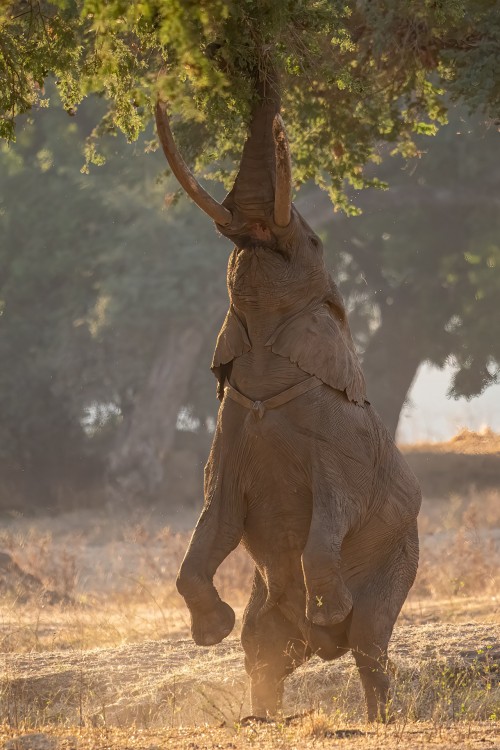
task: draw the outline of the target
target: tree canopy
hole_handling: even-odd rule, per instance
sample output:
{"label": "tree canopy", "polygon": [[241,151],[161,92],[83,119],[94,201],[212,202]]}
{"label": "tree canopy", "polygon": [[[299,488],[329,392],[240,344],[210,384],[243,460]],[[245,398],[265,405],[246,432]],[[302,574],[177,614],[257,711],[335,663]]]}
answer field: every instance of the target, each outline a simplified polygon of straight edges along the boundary
{"label": "tree canopy", "polygon": [[153,104],[158,94],[169,101],[172,111],[180,116],[176,134],[189,162],[217,178],[230,175],[241,147],[254,91],[253,82],[257,71],[278,70],[282,91],[283,109],[293,150],[295,183],[313,180],[328,191],[336,206],[352,212],[356,210],[344,192],[346,182],[357,188],[380,184],[379,178],[363,171],[364,164],[381,161],[380,142],[391,143],[393,152],[410,156],[418,153],[415,134],[433,134],[446,117],[448,102],[460,99],[491,118],[500,118],[500,83],[496,68],[500,52],[500,5],[494,0],[332,0],[209,0],[144,0],[133,4],[117,0],[20,0],[4,3],[0,12],[0,136],[13,140],[17,115],[33,107],[51,105],[43,87],[48,76],[54,75],[62,104],[68,113],[73,115],[83,98],[93,92],[105,98],[108,106],[87,139],[86,163],[102,161],[97,141],[98,133],[123,131],[129,140],[135,140],[151,118]]}

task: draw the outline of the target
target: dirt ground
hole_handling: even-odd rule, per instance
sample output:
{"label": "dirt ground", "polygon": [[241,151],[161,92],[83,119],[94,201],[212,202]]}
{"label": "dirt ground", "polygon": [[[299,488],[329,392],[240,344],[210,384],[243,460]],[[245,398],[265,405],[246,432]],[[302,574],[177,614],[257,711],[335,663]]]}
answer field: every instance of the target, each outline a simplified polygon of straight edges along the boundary
{"label": "dirt ground", "polygon": [[[104,508],[98,513],[84,509],[52,518],[3,517],[0,529],[0,745],[8,750],[39,750],[117,748],[208,750],[214,748],[379,748],[467,747],[500,748],[500,481],[477,484],[477,464],[462,482],[462,492],[427,493],[420,519],[421,563],[417,579],[397,623],[390,651],[396,721],[390,727],[366,725],[360,684],[350,656],[328,665],[315,657],[288,679],[283,718],[269,725],[244,720],[251,710],[238,633],[252,573],[252,564],[241,549],[232,554],[217,573],[217,587],[235,609],[238,623],[232,636],[215,648],[197,648],[189,638],[189,616],[174,586],[175,573],[184,552],[194,518],[188,512],[169,519],[161,509],[128,513]],[[428,482],[437,465],[441,473],[466,456],[481,463],[486,455],[500,461],[500,435],[463,433],[447,444],[404,447],[407,455],[433,457],[422,464],[431,468],[418,477]]]}

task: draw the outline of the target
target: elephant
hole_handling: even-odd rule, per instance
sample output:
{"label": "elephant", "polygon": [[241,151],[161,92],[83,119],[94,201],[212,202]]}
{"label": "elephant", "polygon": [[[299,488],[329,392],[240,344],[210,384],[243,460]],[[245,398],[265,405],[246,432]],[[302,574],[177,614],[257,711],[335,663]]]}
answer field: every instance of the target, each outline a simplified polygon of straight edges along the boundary
{"label": "elephant", "polygon": [[366,395],[365,381],[352,339],[342,296],[326,267],[322,243],[291,201],[292,170],[290,150],[280,113],[280,94],[274,82],[260,81],[236,181],[226,198],[219,204],[201,187],[183,160],[173,139],[165,103],[159,99],[155,111],[159,139],[171,168],[186,193],[214,220],[217,230],[234,243],[227,270],[229,308],[217,340],[212,365],[221,402],[211,451],[205,468],[203,509],[178,574],[177,587],[190,610],[192,638],[199,646],[214,646],[231,633],[236,620],[232,608],[219,597],[212,580],[219,565],[241,542],[256,563],[251,594],[244,613],[241,638],[251,689],[252,714],[267,719],[281,711],[285,677],[313,654],[330,661],[352,651],[363,684],[369,721],[390,719],[387,647],[398,615],[416,575],[418,560],[417,518],[422,496],[416,479]]}

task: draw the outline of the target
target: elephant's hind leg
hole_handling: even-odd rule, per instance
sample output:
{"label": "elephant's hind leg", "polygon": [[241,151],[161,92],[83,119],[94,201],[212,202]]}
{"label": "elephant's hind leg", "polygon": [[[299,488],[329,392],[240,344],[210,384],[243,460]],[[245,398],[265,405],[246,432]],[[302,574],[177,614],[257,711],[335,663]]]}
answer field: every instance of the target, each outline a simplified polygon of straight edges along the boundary
{"label": "elephant's hind leg", "polygon": [[392,551],[360,590],[356,591],[351,624],[348,635],[348,641],[356,662],[364,689],[369,721],[391,721],[391,714],[389,696],[390,680],[388,669],[387,649],[394,625],[415,576],[418,557],[418,541],[415,522],[401,539],[394,542]]}
{"label": "elephant's hind leg", "polygon": [[387,642],[385,646],[378,646],[374,650],[370,648],[371,654],[365,653],[358,648],[353,653],[359,672],[364,691],[367,710],[368,721],[378,721],[386,722],[390,720],[389,697],[390,679],[387,670]]}
{"label": "elephant's hind leg", "polygon": [[288,620],[276,605],[260,617],[258,613],[266,598],[266,589],[260,575],[256,570],[251,598],[245,614],[241,639],[245,654],[245,667],[251,682],[251,694],[252,714],[257,717],[267,718],[274,715],[281,710],[284,688],[284,679],[297,667],[309,658],[311,652],[298,627]]}
{"label": "elephant's hind leg", "polygon": [[387,669],[388,662],[387,651],[395,618],[391,614],[384,611],[383,601],[374,602],[370,596],[363,596],[359,602],[355,602],[353,610],[352,621],[348,637],[349,643],[357,666],[364,691],[368,717],[368,721],[387,721],[389,717],[388,709],[390,681]]}

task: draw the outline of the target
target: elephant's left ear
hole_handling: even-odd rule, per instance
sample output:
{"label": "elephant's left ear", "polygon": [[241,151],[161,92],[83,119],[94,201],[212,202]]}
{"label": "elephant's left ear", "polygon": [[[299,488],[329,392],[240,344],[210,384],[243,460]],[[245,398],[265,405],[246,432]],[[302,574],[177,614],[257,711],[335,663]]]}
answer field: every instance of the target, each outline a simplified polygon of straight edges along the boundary
{"label": "elephant's left ear", "polygon": [[349,400],[361,405],[367,401],[365,381],[352,339],[342,298],[334,282],[330,279],[330,291],[323,303],[315,309],[303,312],[281,326],[266,343],[275,354],[288,358],[306,372],[317,377],[331,387],[345,392]]}
{"label": "elephant's left ear", "polygon": [[212,362],[211,369],[218,381],[217,394],[221,400],[223,396],[224,384],[230,370],[231,363],[237,357],[251,350],[251,344],[245,328],[234,311],[232,307],[230,307],[218,336]]}

